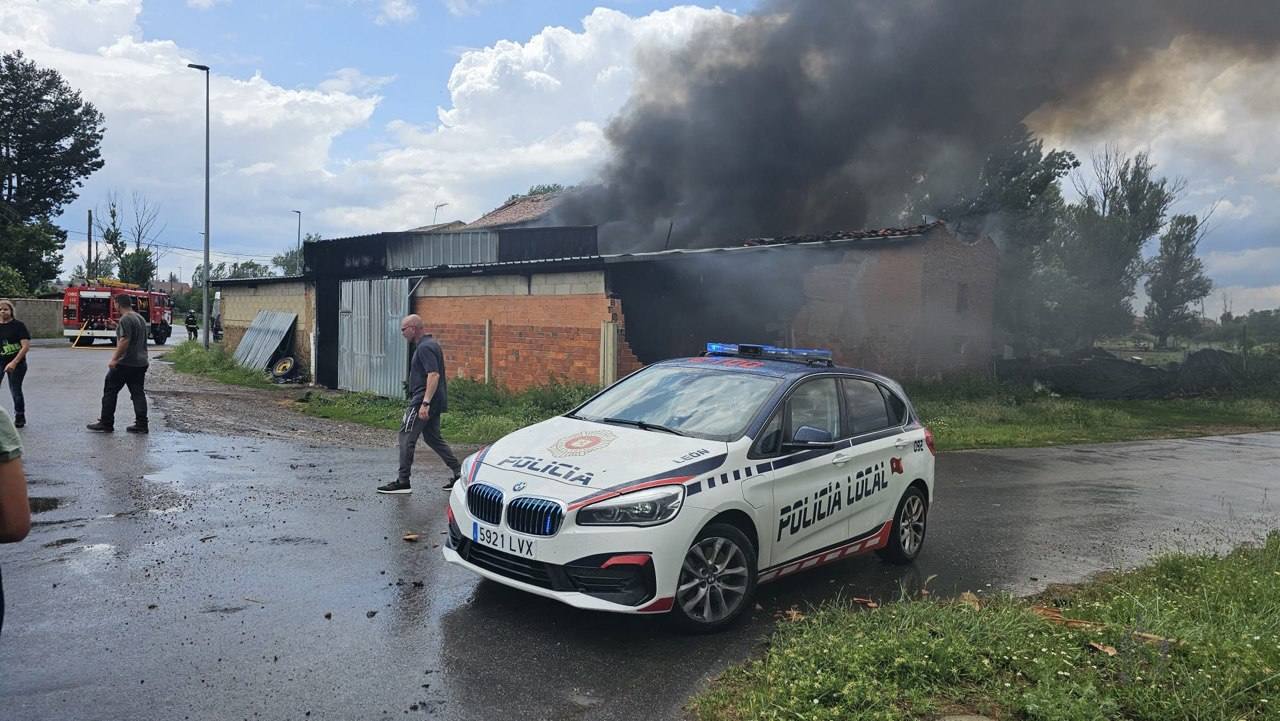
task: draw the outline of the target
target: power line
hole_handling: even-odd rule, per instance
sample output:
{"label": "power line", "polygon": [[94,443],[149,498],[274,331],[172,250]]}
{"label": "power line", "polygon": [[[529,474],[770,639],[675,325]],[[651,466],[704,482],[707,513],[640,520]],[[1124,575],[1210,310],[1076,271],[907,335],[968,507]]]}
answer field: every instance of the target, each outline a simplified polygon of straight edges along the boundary
{"label": "power line", "polygon": [[[270,260],[276,256],[271,255],[250,254],[226,251],[211,250],[211,254]],[[158,242],[149,242],[149,246],[159,247],[174,250],[185,251],[203,254],[203,250],[199,249],[195,249]],[[87,236],[87,232],[73,230],[63,228],[64,232],[71,233],[83,236]]]}

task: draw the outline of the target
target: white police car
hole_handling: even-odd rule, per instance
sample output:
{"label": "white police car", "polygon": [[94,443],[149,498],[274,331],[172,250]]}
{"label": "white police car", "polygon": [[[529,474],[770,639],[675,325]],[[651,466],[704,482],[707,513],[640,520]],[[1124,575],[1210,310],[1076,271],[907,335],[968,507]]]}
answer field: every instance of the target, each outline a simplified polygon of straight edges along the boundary
{"label": "white police car", "polygon": [[645,614],[672,612],[681,623],[696,630],[714,630],[732,623],[750,604],[757,584],[874,549],[892,563],[910,563],[922,549],[934,478],[933,440],[898,383],[874,373],[832,366],[829,351],[712,343],[704,356],[657,362],[617,382],[571,412],[519,430],[467,458],[449,501],[445,558],[491,580],[586,609]]}

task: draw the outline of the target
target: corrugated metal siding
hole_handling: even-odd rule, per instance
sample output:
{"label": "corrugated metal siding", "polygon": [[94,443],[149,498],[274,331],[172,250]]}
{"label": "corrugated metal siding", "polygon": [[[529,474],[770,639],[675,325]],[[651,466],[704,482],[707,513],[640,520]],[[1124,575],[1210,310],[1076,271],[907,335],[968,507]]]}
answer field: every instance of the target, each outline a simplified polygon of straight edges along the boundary
{"label": "corrugated metal siding", "polygon": [[235,361],[240,365],[253,370],[262,370],[266,369],[284,340],[291,336],[297,317],[296,313],[266,310],[260,310],[246,331],[234,354]]}
{"label": "corrugated metal siding", "polygon": [[338,388],[346,390],[371,393],[392,398],[404,398],[404,382],[408,364],[408,344],[400,333],[400,321],[408,312],[408,278],[342,281],[340,291],[339,318],[339,347]]}
{"label": "corrugated metal siding", "polygon": [[404,234],[387,242],[386,267],[390,270],[428,268],[446,265],[466,265],[495,262],[498,258],[498,233],[489,231],[465,231],[461,232],[421,234]]}

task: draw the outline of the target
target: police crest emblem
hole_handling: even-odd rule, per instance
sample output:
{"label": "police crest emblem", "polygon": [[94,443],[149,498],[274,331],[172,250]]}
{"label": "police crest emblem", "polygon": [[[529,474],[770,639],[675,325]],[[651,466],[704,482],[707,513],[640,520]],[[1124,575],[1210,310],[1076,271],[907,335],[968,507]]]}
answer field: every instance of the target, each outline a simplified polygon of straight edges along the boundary
{"label": "police crest emblem", "polygon": [[616,435],[610,431],[604,430],[582,432],[557,440],[549,449],[552,454],[558,458],[581,456],[606,447],[616,439]]}

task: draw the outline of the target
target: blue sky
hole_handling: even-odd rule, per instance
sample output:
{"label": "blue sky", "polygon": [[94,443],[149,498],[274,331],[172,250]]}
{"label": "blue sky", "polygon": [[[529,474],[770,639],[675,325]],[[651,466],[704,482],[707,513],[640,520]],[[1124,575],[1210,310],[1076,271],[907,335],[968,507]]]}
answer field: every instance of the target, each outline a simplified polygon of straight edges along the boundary
{"label": "blue sky", "polygon": [[[303,210],[303,230],[329,237],[408,228],[429,223],[436,203],[446,203],[439,220],[471,220],[535,183],[588,181],[609,153],[603,130],[629,97],[637,52],[672,52],[700,29],[728,27],[757,6],[755,1],[675,4],[653,0],[133,0],[0,0],[0,47],[21,49],[40,64],[55,68],[106,115],[105,167],[91,178],[58,223],[71,230],[65,270],[81,262],[85,211],[104,208],[109,192],[126,200],[136,191],[160,207],[166,253],[160,267],[189,277],[198,260],[203,203],[204,84],[188,61],[212,66],[213,230],[214,261],[263,260],[293,245],[297,209]],[[1054,147],[1070,148],[1084,158],[1107,142],[1128,153],[1148,151],[1163,173],[1189,179],[1177,212],[1203,212],[1216,205],[1212,232],[1200,249],[1218,289],[1209,305],[1216,310],[1227,293],[1236,311],[1280,305],[1280,108],[1264,99],[1280,97],[1280,61],[1198,65],[1194,48],[1175,44],[1148,71],[1182,94],[1159,108],[1136,108],[1120,94],[1109,118],[1090,117],[1088,134],[1070,123],[1071,109],[1042,113],[1054,123],[1028,122]]]}

